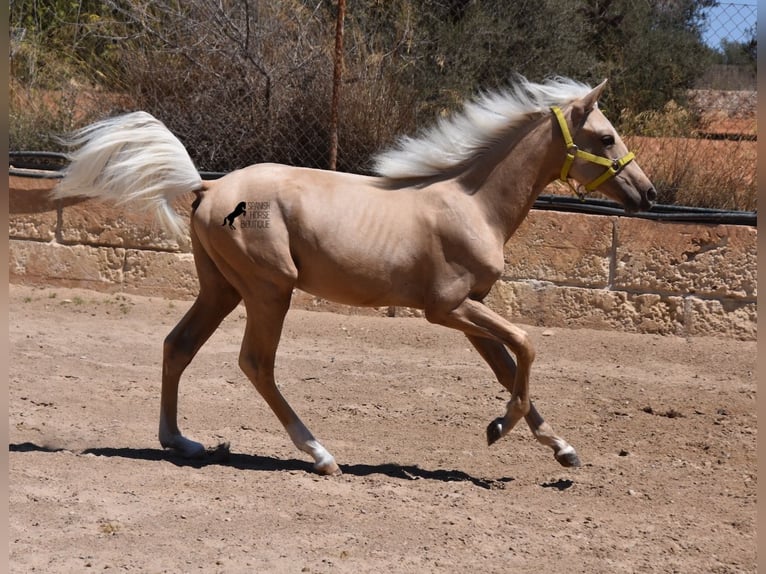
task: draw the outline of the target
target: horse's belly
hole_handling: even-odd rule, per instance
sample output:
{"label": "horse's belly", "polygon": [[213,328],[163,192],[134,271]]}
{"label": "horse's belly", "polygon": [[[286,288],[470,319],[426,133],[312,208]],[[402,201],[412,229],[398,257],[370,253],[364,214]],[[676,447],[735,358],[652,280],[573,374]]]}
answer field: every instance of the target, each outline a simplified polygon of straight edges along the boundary
{"label": "horse's belly", "polygon": [[422,307],[424,278],[421,270],[408,265],[392,265],[390,259],[385,261],[379,260],[358,261],[350,264],[346,261],[341,262],[328,258],[315,256],[309,265],[298,265],[298,276],[296,287],[313,295],[338,303],[355,306],[393,306]]}

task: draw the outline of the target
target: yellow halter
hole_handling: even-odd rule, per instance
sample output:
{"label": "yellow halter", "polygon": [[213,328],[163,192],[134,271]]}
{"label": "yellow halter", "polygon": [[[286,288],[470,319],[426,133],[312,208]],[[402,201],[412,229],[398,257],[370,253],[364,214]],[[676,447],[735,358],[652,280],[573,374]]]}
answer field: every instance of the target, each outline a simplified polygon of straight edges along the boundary
{"label": "yellow halter", "polygon": [[[615,159],[595,155],[579,149],[574,143],[562,111],[559,107],[554,106],[551,109],[557,118],[565,143],[567,150],[566,158],[561,170],[560,176],[560,180],[572,186],[569,180],[569,171],[575,159],[580,158],[589,162],[604,166],[607,168],[602,175],[583,186],[589,192],[596,189],[606,181],[620,172],[627,165],[636,158],[634,152],[629,152],[621,158]],[[575,188],[575,192],[579,194]]]}

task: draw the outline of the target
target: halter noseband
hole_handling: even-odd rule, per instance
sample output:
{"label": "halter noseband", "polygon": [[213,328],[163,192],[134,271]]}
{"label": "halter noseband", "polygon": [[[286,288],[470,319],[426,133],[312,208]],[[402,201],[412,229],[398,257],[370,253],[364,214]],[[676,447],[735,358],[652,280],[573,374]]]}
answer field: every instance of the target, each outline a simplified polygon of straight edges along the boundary
{"label": "halter noseband", "polygon": [[[569,179],[569,171],[575,159],[580,158],[589,162],[604,166],[607,168],[602,175],[583,186],[589,192],[596,189],[607,180],[616,175],[626,166],[636,158],[633,152],[629,152],[621,158],[615,159],[595,155],[579,149],[574,143],[562,111],[559,107],[553,106],[551,109],[557,118],[565,143],[567,150],[566,158],[560,173],[560,180],[572,186]],[[575,188],[575,192],[579,194]]]}

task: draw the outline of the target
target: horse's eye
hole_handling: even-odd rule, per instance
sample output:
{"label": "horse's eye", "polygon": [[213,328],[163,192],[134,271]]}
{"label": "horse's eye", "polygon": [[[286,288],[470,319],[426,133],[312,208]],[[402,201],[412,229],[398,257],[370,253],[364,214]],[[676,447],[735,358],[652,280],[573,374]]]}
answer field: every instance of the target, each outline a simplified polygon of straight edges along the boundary
{"label": "horse's eye", "polygon": [[606,148],[615,144],[615,140],[613,136],[611,135],[605,135],[601,137],[601,141]]}

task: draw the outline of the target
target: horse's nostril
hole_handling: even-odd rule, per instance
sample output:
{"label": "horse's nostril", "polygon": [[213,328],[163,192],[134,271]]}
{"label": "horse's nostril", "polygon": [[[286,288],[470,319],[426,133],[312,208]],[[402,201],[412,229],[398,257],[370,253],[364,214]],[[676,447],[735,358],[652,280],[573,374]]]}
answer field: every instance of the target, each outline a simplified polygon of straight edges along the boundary
{"label": "horse's nostril", "polygon": [[657,193],[655,188],[653,187],[652,187],[647,190],[646,195],[648,201],[654,202],[657,198]]}

